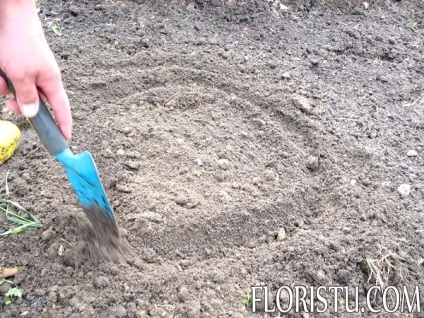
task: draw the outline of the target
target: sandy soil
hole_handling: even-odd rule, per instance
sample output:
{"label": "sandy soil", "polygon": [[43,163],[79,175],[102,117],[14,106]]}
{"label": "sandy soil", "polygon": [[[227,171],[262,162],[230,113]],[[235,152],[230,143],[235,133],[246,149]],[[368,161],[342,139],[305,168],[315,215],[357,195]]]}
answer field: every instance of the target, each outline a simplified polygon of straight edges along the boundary
{"label": "sandy soil", "polygon": [[[23,298],[4,306],[8,284],[0,284],[0,315],[8,317],[252,317],[251,308],[243,304],[252,286],[266,286],[275,291],[281,286],[359,286],[362,306],[369,286],[377,284],[400,286],[424,286],[424,145],[424,43],[423,28],[424,4],[414,1],[369,1],[368,9],[359,1],[206,1],[42,1],[39,11],[50,43],[62,69],[75,120],[72,151],[88,150],[93,154],[121,229],[136,257],[122,264],[92,261],[86,253],[78,253],[79,239],[75,232],[75,216],[82,213],[61,166],[50,157],[26,121],[3,110],[0,116],[18,123],[23,132],[22,142],[13,158],[0,167],[0,193],[4,194],[6,172],[12,198],[39,215],[44,227],[0,238],[0,266],[17,265],[21,271],[11,280],[25,291]],[[292,317],[351,317],[356,315],[331,312],[334,302],[325,314],[292,313]],[[403,183],[410,192],[400,194],[398,189]],[[60,26],[61,36],[52,32],[51,26]]]}

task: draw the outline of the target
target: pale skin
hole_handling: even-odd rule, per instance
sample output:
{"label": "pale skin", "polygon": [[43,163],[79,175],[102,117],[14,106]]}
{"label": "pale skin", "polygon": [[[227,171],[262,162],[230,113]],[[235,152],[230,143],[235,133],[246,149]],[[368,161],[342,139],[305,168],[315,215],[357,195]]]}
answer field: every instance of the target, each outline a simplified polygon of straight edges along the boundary
{"label": "pale skin", "polygon": [[[6,106],[15,113],[22,114],[29,118],[36,116],[39,108],[39,93],[46,99],[54,112],[54,116],[65,138],[70,139],[72,130],[72,118],[68,98],[63,86],[59,67],[51,50],[48,45],[37,13],[35,0],[0,0],[0,69],[5,73],[14,85],[16,92],[16,99],[12,98],[6,101]],[[4,79],[0,75],[0,95],[8,95],[10,92]]]}

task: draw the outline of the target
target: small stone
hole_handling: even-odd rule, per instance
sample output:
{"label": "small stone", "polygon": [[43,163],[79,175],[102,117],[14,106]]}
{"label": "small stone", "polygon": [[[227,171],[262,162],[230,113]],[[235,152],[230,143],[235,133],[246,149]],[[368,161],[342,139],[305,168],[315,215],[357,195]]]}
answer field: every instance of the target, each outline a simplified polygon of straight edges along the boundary
{"label": "small stone", "polygon": [[351,228],[347,227],[344,227],[342,230],[345,235],[350,233],[351,232]]}
{"label": "small stone", "polygon": [[137,159],[141,158],[141,155],[139,151],[128,151],[126,155],[129,158],[133,159]]}
{"label": "small stone", "polygon": [[64,252],[64,246],[62,245],[60,245],[58,250],[58,254],[59,256],[63,256]]}
{"label": "small stone", "polygon": [[396,44],[396,39],[392,37],[391,36],[388,40],[389,44],[394,45]]}
{"label": "small stone", "polygon": [[131,169],[134,170],[139,170],[141,165],[141,163],[136,161],[129,161],[131,162],[126,162],[125,165]]}
{"label": "small stone", "polygon": [[203,166],[204,164],[202,160],[198,158],[193,161],[199,166]]}
{"label": "small stone", "polygon": [[246,138],[250,137],[249,136],[249,134],[247,132],[243,131],[240,132],[241,137]]}
{"label": "small stone", "polygon": [[306,97],[298,95],[296,95],[292,97],[292,101],[295,107],[296,107],[302,111],[302,112],[309,113],[311,112],[312,108],[309,101]]}
{"label": "small stone", "polygon": [[123,149],[118,149],[116,153],[118,156],[124,156],[125,154],[125,150]]}
{"label": "small stone", "polygon": [[225,176],[221,173],[216,173],[215,175],[214,173],[214,178],[219,182],[223,182],[225,180]]}
{"label": "small stone", "polygon": [[127,185],[123,184],[118,184],[117,183],[116,188],[119,192],[126,193],[130,193],[132,192],[131,187],[130,189]]}
{"label": "small stone", "polygon": [[309,156],[306,161],[306,166],[309,170],[313,171],[317,171],[319,168],[319,161],[318,157],[314,156]]}
{"label": "small stone", "polygon": [[311,61],[311,65],[314,66],[318,66],[319,64],[319,60],[315,59],[312,59]]}
{"label": "small stone", "polygon": [[403,169],[407,169],[410,167],[405,163],[401,163],[399,166]]}
{"label": "small stone", "polygon": [[413,150],[409,150],[407,153],[407,156],[410,157],[416,157],[418,155],[417,151]]}
{"label": "small stone", "polygon": [[189,300],[190,298],[190,294],[188,290],[184,285],[183,287],[181,287],[178,295],[181,302],[185,302]]}
{"label": "small stone", "polygon": [[175,201],[178,205],[183,206],[187,204],[188,202],[188,197],[183,194],[179,194],[181,195],[178,195],[176,199],[175,200]]}
{"label": "small stone", "polygon": [[402,198],[409,196],[411,189],[411,185],[407,184],[403,184],[401,185],[397,188],[397,190],[398,192]]}
{"label": "small stone", "polygon": [[284,228],[281,228],[278,232],[277,236],[277,240],[279,241],[283,241],[286,237],[286,232]]}
{"label": "small stone", "polygon": [[367,9],[368,11],[369,5],[369,3],[365,1],[364,3],[363,1],[363,5],[366,11]]}
{"label": "small stone", "polygon": [[81,8],[75,5],[71,5],[69,8],[69,12],[73,15],[76,16],[80,14],[81,12]]}
{"label": "small stone", "polygon": [[[64,51],[62,52],[60,52],[60,57],[65,60],[67,60],[71,54],[70,52]],[[75,146],[70,147],[73,149],[74,147],[78,148]]]}
{"label": "small stone", "polygon": [[229,166],[230,168],[230,164],[229,160],[225,159],[219,159],[218,162],[219,167],[224,170],[228,170]]}
{"label": "small stone", "polygon": [[261,127],[265,126],[266,122],[264,120],[257,118],[255,119],[253,119],[253,123],[259,128],[263,128]]}
{"label": "small stone", "polygon": [[237,182],[233,182],[232,184],[232,188],[235,189],[239,189],[240,187],[240,186]]}
{"label": "small stone", "polygon": [[286,80],[290,80],[291,78],[291,77],[290,73],[286,72],[285,72],[281,75],[281,79]]}
{"label": "small stone", "polygon": [[252,178],[252,182],[254,185],[258,185],[261,181],[262,180],[258,177],[254,177]]}
{"label": "small stone", "polygon": [[55,231],[54,231],[51,226],[50,228],[49,228],[42,233],[41,236],[42,240],[46,241],[47,240],[48,240],[54,236],[55,235]]}

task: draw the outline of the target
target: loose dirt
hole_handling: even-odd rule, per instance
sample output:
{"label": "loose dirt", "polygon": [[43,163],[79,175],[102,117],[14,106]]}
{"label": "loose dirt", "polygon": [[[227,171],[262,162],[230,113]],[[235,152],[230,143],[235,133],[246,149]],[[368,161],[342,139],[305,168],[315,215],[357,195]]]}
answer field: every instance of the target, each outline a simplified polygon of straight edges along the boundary
{"label": "loose dirt", "polygon": [[[43,227],[0,239],[0,266],[20,268],[12,281],[24,290],[24,297],[7,306],[0,297],[1,317],[251,317],[251,307],[245,306],[251,286],[268,286],[273,293],[281,286],[359,286],[360,306],[365,306],[367,289],[373,285],[424,286],[424,172],[423,165],[424,67],[423,4],[417,1],[369,1],[367,9],[361,1],[194,1],[41,1],[40,13],[51,47],[58,59],[73,109],[75,123],[72,150],[92,152],[123,236],[128,240],[135,257],[120,264],[93,261],[81,247],[73,216],[82,212],[59,164],[50,157],[24,119],[3,111],[0,118],[15,121],[23,132],[22,142],[13,158],[0,167],[1,181],[9,171],[8,183],[12,197],[40,217]],[[318,317],[349,317],[353,314],[328,312]],[[254,316],[265,316],[262,302]],[[52,32],[51,26],[60,26],[61,37]],[[0,295],[10,287],[3,283]],[[298,313],[292,317],[315,317]],[[6,191],[2,180],[0,194]]]}

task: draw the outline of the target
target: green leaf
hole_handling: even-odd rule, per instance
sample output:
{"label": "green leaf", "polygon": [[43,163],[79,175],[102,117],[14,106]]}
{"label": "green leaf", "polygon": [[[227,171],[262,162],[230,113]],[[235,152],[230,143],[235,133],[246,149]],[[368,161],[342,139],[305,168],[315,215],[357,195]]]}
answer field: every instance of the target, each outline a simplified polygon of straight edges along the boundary
{"label": "green leaf", "polygon": [[60,27],[56,25],[53,25],[52,24],[51,29],[53,32],[54,33],[59,36],[61,36],[61,34]]}
{"label": "green leaf", "polygon": [[5,295],[6,297],[10,298],[12,297],[21,298],[23,294],[23,290],[17,287],[13,287],[12,289],[11,287]]}

